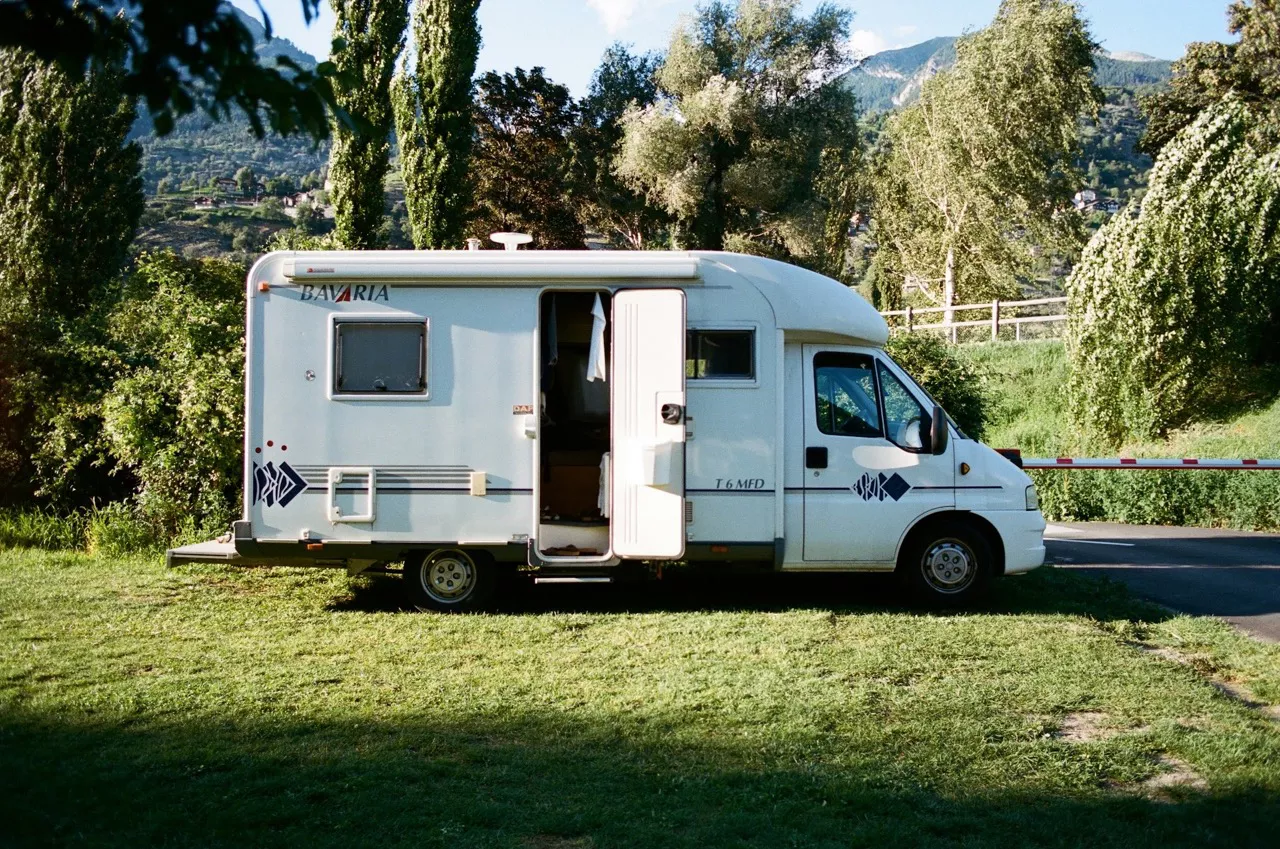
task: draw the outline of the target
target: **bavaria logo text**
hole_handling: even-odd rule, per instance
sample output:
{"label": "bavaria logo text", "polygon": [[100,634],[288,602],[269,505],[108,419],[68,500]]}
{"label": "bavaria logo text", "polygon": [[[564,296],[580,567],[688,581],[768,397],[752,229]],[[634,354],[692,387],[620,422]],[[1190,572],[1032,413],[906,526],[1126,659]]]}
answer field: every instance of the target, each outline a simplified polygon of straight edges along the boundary
{"label": "bavaria logo text", "polygon": [[316,286],[307,284],[302,287],[300,300],[304,301],[317,300],[327,301],[336,303],[357,301],[388,302],[389,298],[387,285],[341,285],[337,284]]}

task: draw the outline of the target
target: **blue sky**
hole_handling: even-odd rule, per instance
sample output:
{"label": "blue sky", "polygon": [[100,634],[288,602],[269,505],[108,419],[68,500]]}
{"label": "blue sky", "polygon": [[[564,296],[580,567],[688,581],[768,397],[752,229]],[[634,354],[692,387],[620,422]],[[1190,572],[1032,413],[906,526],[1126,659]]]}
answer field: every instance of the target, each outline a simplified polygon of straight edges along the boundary
{"label": "blue sky", "polygon": [[[552,79],[566,84],[577,97],[585,93],[592,72],[606,47],[615,40],[629,43],[641,50],[662,48],[680,17],[695,8],[696,0],[482,0],[479,13],[483,42],[477,70],[508,71],[517,66],[543,65]],[[1082,0],[1082,5],[1096,39],[1108,50],[1140,52],[1167,59],[1178,59],[1188,41],[1226,40],[1226,0]],[[978,28],[989,22],[1000,3],[996,0],[837,0],[837,4],[854,11],[852,51],[865,54]],[[300,0],[262,0],[277,34],[291,39],[303,49],[320,57],[327,55],[332,19],[326,4],[322,18],[307,28],[302,21]],[[233,0],[237,6],[257,15],[255,0]],[[818,4],[813,0],[805,0],[806,9]]]}

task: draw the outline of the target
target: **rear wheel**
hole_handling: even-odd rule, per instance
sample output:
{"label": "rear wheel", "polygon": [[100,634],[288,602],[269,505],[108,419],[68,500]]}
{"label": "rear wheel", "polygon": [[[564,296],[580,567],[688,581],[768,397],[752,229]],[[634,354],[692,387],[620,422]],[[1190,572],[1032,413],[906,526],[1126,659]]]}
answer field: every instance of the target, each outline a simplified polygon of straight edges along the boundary
{"label": "rear wheel", "polygon": [[405,587],[410,604],[422,611],[461,612],[481,610],[492,598],[496,582],[496,569],[491,559],[479,552],[469,552],[458,549],[442,549],[408,558],[405,565],[404,576]]}
{"label": "rear wheel", "polygon": [[980,532],[961,520],[949,519],[929,523],[913,532],[901,552],[897,572],[904,587],[916,601],[931,607],[965,606],[974,603],[986,594],[994,573],[994,560],[990,546]]}

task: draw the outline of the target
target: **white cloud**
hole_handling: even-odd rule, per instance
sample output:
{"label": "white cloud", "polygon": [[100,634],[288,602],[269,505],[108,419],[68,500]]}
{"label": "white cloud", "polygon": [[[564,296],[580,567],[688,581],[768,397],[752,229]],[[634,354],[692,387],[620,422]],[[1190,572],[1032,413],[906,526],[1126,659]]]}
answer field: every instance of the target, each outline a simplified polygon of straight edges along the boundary
{"label": "white cloud", "polygon": [[918,26],[911,24],[898,26],[895,30],[895,33],[900,37],[907,37],[915,34],[918,30]]}
{"label": "white cloud", "polygon": [[588,6],[595,10],[610,35],[615,35],[627,26],[640,4],[640,0],[587,0]]}
{"label": "white cloud", "polygon": [[851,34],[848,44],[849,50],[855,59],[862,59],[888,49],[889,45],[884,37],[874,32],[867,30],[857,30]]}

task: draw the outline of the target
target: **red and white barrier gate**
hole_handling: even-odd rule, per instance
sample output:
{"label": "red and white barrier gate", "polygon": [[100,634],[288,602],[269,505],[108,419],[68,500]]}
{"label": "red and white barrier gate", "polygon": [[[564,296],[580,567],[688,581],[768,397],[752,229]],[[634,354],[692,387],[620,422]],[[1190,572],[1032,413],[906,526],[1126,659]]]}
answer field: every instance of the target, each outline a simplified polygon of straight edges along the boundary
{"label": "red and white barrier gate", "polygon": [[1090,470],[1140,470],[1145,469],[1178,470],[1259,471],[1266,470],[1280,470],[1280,459],[1210,459],[1192,458],[1170,459],[1098,458],[1024,458],[1020,465],[1026,470],[1069,469]]}

